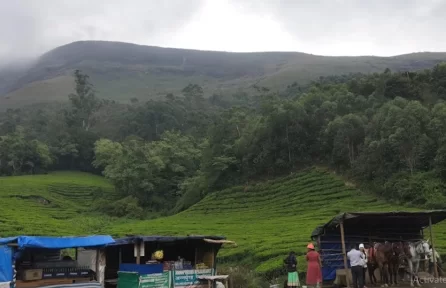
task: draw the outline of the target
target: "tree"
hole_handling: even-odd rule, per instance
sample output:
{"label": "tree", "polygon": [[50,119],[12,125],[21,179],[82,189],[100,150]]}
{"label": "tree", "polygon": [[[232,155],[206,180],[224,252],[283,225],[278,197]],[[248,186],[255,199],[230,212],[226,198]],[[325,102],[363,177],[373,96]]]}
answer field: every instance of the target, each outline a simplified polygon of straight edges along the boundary
{"label": "tree", "polygon": [[108,165],[112,165],[119,160],[123,153],[123,148],[122,144],[112,141],[108,139],[101,139],[96,141],[94,145],[94,149],[95,157],[93,164],[96,168],[104,168],[108,166]]}
{"label": "tree", "polygon": [[89,76],[85,74],[82,74],[80,70],[76,70],[74,73],[75,81],[75,93],[70,94],[69,97],[72,106],[72,110],[69,115],[70,121],[74,126],[79,126],[86,131],[88,131],[93,123],[94,122],[93,115],[99,108],[102,102],[96,97],[94,92],[93,87],[89,80]]}
{"label": "tree", "polygon": [[331,151],[332,159],[333,163],[337,166],[352,167],[359,154],[359,146],[363,143],[365,136],[365,123],[364,118],[354,114],[347,114],[347,115],[340,117],[339,116],[334,120],[329,123],[325,131],[328,146]]}
{"label": "tree", "polygon": [[34,173],[44,171],[53,163],[53,158],[47,145],[37,140],[28,141],[25,137],[23,129],[19,129],[17,132],[11,133],[0,137],[0,174],[13,175],[19,175],[23,173]]}
{"label": "tree", "polygon": [[186,101],[192,105],[197,108],[203,108],[204,106],[204,92],[203,88],[199,85],[195,84],[190,84],[186,86],[186,87],[182,89],[182,93],[185,97]]}
{"label": "tree", "polygon": [[178,132],[172,132],[168,131],[163,134],[159,141],[147,142],[136,139],[129,139],[121,144],[105,139],[98,140],[95,145],[95,158],[94,165],[99,168],[104,167],[103,174],[114,183],[117,188],[123,195],[135,197],[141,205],[156,211],[165,211],[176,205],[174,200],[180,197],[180,185],[185,179],[194,175],[198,168],[201,152],[191,137],[182,135]]}

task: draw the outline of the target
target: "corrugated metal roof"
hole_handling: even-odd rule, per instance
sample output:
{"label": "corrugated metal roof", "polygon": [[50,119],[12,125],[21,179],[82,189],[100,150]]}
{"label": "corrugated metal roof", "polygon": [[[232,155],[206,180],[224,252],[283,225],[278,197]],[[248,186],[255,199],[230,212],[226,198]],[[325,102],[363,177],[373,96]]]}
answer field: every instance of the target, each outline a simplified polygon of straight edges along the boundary
{"label": "corrugated metal roof", "polygon": [[227,239],[223,236],[204,236],[200,235],[180,236],[161,236],[153,235],[147,236],[137,235],[129,236],[122,238],[115,239],[115,242],[108,245],[109,246],[123,245],[135,243],[138,241],[151,242],[172,242],[192,240],[202,240],[206,239],[219,240],[223,240]]}

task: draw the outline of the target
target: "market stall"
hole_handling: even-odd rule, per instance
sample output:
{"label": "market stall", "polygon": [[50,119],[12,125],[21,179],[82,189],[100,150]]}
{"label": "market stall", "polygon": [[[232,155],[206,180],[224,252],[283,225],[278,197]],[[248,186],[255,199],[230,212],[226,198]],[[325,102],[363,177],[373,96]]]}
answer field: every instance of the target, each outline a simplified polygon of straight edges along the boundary
{"label": "market stall", "polygon": [[[79,263],[77,260],[77,248],[83,247],[96,251],[115,241],[111,236],[64,237],[20,236],[16,237],[0,238],[0,285],[15,288],[29,288],[53,285],[61,285],[77,283],[86,283],[99,277],[96,272],[100,272],[101,261],[105,263],[105,259],[99,257],[87,263]],[[66,253],[64,257],[61,252],[64,249],[72,249],[72,257]]]}
{"label": "market stall", "polygon": [[213,236],[193,236],[179,237],[157,236],[134,236],[115,240],[115,243],[108,245],[105,250],[106,256],[106,266],[105,279],[106,287],[112,287],[116,285],[120,288],[177,287],[208,287],[208,281],[199,280],[206,276],[214,276],[216,272],[216,256],[219,250],[224,243],[235,243],[227,240],[223,237]]}

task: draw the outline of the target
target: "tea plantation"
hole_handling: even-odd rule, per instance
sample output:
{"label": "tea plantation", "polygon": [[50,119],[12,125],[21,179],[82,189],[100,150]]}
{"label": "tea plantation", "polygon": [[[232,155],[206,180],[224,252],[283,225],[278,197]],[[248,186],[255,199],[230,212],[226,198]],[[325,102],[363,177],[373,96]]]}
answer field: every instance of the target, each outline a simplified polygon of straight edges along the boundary
{"label": "tea plantation", "polygon": [[[219,254],[219,260],[223,262],[236,263],[250,265],[259,273],[274,274],[280,270],[284,259],[290,250],[294,250],[299,256],[300,272],[306,265],[302,255],[306,252],[306,247],[313,229],[319,225],[325,223],[338,213],[348,211],[381,211],[414,210],[398,206],[393,206],[369,194],[366,194],[345,185],[343,181],[332,174],[318,169],[311,169],[294,175],[268,182],[260,183],[247,187],[236,187],[216,193],[210,195],[188,210],[170,217],[136,223],[130,226],[124,225],[115,225],[110,232],[114,234],[136,233],[165,234],[208,234],[225,235],[229,240],[233,240],[238,244],[238,248],[223,248]],[[446,222],[436,229],[435,237],[440,251],[446,251],[446,235],[440,231],[446,231]]]}
{"label": "tea plantation", "polygon": [[[186,211],[170,217],[142,221],[121,219],[114,219],[95,213],[92,205],[98,197],[111,200],[116,197],[113,187],[101,177],[83,173],[61,172],[38,176],[6,177],[0,179],[0,236],[27,234],[54,235],[81,235],[99,233],[121,236],[126,234],[167,235],[208,234],[223,235],[239,244],[235,249],[228,245],[219,254],[219,261],[228,264],[248,265],[257,271],[272,276],[281,270],[283,259],[291,249],[299,254],[300,270],[305,269],[305,262],[303,258],[311,233],[315,227],[326,222],[339,213],[345,211],[380,211],[413,210],[415,209],[392,205],[369,194],[361,192],[329,172],[319,169],[310,169],[287,177],[246,186],[236,187],[213,193]],[[437,246],[442,253],[446,252],[446,222],[435,227],[435,237]]]}
{"label": "tea plantation", "polygon": [[104,178],[85,173],[75,172],[59,172],[46,175],[11,177],[0,177],[0,237],[29,234],[52,235],[67,235],[93,233],[99,230],[105,220],[92,214],[90,206],[96,197],[114,197],[114,188]]}

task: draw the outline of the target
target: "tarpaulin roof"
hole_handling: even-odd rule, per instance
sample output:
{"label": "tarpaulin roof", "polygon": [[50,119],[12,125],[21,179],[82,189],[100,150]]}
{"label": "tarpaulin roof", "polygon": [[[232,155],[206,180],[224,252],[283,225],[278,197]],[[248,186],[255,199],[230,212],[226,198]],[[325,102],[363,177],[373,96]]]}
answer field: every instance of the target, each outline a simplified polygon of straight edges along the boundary
{"label": "tarpaulin roof", "polygon": [[108,246],[122,245],[135,243],[139,241],[150,242],[174,242],[178,241],[197,240],[211,239],[214,240],[225,240],[226,238],[222,236],[204,236],[200,235],[182,236],[153,236],[155,235],[149,236],[135,235],[117,239],[115,239],[115,242],[107,245]]}
{"label": "tarpaulin roof", "polygon": [[345,230],[354,231],[368,230],[371,231],[378,228],[380,229],[397,230],[408,230],[419,231],[429,226],[429,219],[430,217],[433,225],[446,219],[446,210],[434,210],[430,211],[410,212],[405,211],[387,212],[347,212],[339,214],[327,223],[318,227],[312,232],[312,238],[323,234],[325,230],[338,229],[339,224],[343,221]]}
{"label": "tarpaulin roof", "polygon": [[35,236],[21,236],[4,238],[0,238],[0,245],[3,245],[12,243],[16,243],[19,248],[36,248],[59,249],[72,248],[83,247],[81,248],[104,246],[115,242],[111,236],[107,235],[93,235],[95,236],[75,237],[57,237]]}
{"label": "tarpaulin roof", "polygon": [[12,281],[13,277],[12,261],[13,255],[13,251],[12,247],[9,247],[4,245],[0,245],[0,283],[3,282],[8,282]]}

